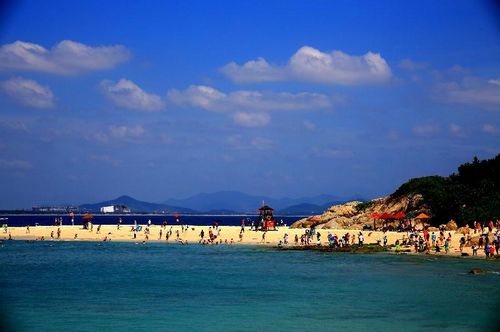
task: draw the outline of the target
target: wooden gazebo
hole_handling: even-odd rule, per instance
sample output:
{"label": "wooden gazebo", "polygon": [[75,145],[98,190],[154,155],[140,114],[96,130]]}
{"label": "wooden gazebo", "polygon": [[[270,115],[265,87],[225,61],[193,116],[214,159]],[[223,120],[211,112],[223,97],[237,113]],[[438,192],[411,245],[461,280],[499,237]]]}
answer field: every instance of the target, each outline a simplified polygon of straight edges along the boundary
{"label": "wooden gazebo", "polygon": [[266,205],[264,205],[258,209],[259,213],[260,228],[264,231],[272,230],[276,230],[276,222],[274,218],[273,213],[274,209]]}

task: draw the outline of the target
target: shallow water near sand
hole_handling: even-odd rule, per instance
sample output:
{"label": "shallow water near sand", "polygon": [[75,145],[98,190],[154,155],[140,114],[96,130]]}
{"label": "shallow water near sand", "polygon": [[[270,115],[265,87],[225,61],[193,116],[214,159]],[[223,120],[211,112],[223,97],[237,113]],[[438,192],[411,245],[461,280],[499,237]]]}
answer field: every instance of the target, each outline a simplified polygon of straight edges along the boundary
{"label": "shallow water near sand", "polygon": [[[3,327],[11,331],[101,331],[105,330],[222,331],[300,331],[364,330],[377,331],[420,331],[424,330],[457,331],[495,331],[499,321],[497,316],[500,300],[500,263],[494,261],[380,254],[363,255],[301,251],[286,252],[254,246],[209,246],[148,243],[42,242],[3,241],[0,250],[0,298]],[[481,268],[492,272],[482,275],[471,275],[467,273],[471,268]]]}

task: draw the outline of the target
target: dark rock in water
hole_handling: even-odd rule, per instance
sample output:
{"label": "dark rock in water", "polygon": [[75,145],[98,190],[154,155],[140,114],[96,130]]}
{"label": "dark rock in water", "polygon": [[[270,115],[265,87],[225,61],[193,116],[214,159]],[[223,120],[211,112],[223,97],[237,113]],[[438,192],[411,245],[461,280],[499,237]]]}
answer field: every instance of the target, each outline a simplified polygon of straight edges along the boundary
{"label": "dark rock in water", "polygon": [[461,253],[461,256],[469,256],[469,254],[467,253]]}
{"label": "dark rock in water", "polygon": [[474,275],[483,274],[487,272],[479,268],[474,268],[470,270],[469,273]]}

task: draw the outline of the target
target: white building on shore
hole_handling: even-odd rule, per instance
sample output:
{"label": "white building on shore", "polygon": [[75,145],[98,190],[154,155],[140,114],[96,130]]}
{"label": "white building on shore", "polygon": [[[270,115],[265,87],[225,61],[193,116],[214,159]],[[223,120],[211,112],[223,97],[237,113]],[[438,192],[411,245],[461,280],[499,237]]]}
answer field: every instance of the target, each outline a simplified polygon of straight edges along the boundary
{"label": "white building on shore", "polygon": [[112,205],[108,206],[105,206],[101,207],[100,212],[105,214],[106,213],[131,213],[131,211],[127,206],[123,205]]}

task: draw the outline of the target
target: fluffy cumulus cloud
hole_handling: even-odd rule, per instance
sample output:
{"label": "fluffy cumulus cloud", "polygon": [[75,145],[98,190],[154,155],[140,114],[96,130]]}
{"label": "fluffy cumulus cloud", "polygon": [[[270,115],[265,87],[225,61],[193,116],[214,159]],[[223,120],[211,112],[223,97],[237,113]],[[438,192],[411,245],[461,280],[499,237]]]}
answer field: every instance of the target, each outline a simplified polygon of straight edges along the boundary
{"label": "fluffy cumulus cloud", "polygon": [[233,62],[230,63],[220,69],[222,73],[229,77],[235,82],[241,83],[254,82],[261,82],[282,80],[286,78],[285,70],[276,66],[271,65],[264,58],[259,58],[256,60],[252,60],[247,62],[241,66]]}
{"label": "fluffy cumulus cloud", "polygon": [[211,87],[205,86],[197,86],[193,85],[182,91],[173,89],[168,92],[168,99],[173,103],[183,106],[199,108],[209,111],[225,113],[231,114],[232,119],[236,124],[247,127],[256,127],[265,126],[270,123],[271,117],[267,112],[278,111],[289,111],[323,109],[333,107],[333,100],[332,98],[322,94],[303,92],[294,94],[285,92],[255,91],[242,90],[226,93],[220,91]]}
{"label": "fluffy cumulus cloud", "polygon": [[19,41],[9,44],[4,45],[0,47],[0,70],[15,71],[36,71],[62,75],[75,74],[84,72],[108,69],[126,61],[130,58],[130,53],[127,48],[121,45],[101,46],[94,47],[73,41],[67,40],[63,40],[50,49],[34,43]]}
{"label": "fluffy cumulus cloud", "polygon": [[233,116],[234,122],[242,126],[247,127],[258,127],[265,126],[269,124],[271,119],[269,115],[265,113],[254,113],[240,112],[236,112]]}
{"label": "fluffy cumulus cloud", "polygon": [[391,78],[392,73],[390,68],[385,60],[380,54],[369,52],[360,56],[356,56],[350,55],[338,50],[327,53],[308,46],[304,46],[291,56],[286,66],[271,65],[265,59],[261,58],[249,61],[242,65],[239,65],[233,62],[228,64],[220,69],[222,73],[232,80],[239,83],[290,80],[314,82],[328,84],[355,85],[380,83],[387,81]]}
{"label": "fluffy cumulus cloud", "polygon": [[109,100],[110,99],[115,105],[126,108],[143,111],[157,111],[163,108],[164,104],[161,98],[157,95],[146,92],[133,82],[126,79],[122,79],[116,83],[108,80],[102,81],[100,85],[103,92]]}
{"label": "fluffy cumulus cloud", "polygon": [[0,88],[2,91],[16,102],[25,106],[37,108],[49,108],[54,106],[54,96],[50,88],[40,84],[33,80],[17,77],[1,82],[0,83]]}
{"label": "fluffy cumulus cloud", "polygon": [[435,93],[435,98],[443,102],[453,104],[459,104],[478,107],[487,109],[498,110],[500,109],[500,80],[496,79],[485,80],[475,77],[466,77],[458,81],[443,82],[437,85]]}
{"label": "fluffy cumulus cloud", "polygon": [[183,105],[193,107],[198,107],[210,111],[267,111],[306,110],[328,108],[334,105],[331,98],[323,94],[303,92],[294,94],[283,92],[257,91],[240,90],[228,93],[224,93],[211,87],[205,86],[197,86],[193,85],[183,91],[175,90],[169,91],[168,96],[170,101],[179,105]]}
{"label": "fluffy cumulus cloud", "polygon": [[108,143],[114,141],[136,142],[143,138],[145,131],[144,127],[140,125],[134,126],[126,126],[122,125],[118,126],[117,125],[113,125],[106,128],[105,130],[99,131],[93,134],[92,139],[102,143]]}

